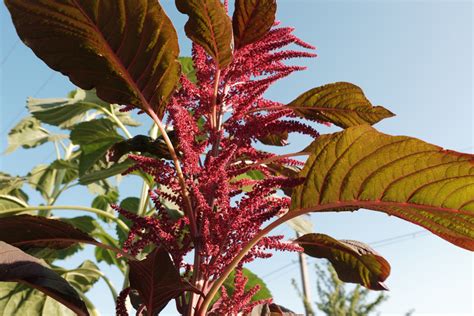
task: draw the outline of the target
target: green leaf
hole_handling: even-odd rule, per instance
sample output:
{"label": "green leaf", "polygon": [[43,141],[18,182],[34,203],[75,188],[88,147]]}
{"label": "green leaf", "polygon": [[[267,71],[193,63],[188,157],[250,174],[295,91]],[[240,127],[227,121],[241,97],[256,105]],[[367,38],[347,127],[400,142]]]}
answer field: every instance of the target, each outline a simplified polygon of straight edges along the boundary
{"label": "green leaf", "polygon": [[[176,32],[158,1],[139,0],[131,2],[125,1],[106,0],[101,2],[80,0],[76,1],[43,0],[37,1],[33,4],[22,0],[6,0],[5,2],[11,14],[13,22],[20,37],[48,66],[68,76],[73,83],[86,90],[96,88],[98,97],[110,103],[132,105],[146,111],[152,110],[162,117],[168,97],[173,91],[179,77],[179,65],[177,61],[179,50]],[[38,34],[48,34],[48,36],[38,36]]]}
{"label": "green leaf", "polygon": [[24,207],[28,207],[28,204],[26,203],[22,200],[17,197],[8,195],[0,195],[0,217],[2,212],[3,211],[15,208]]}
{"label": "green leaf", "polygon": [[[123,209],[131,213],[136,214],[138,213],[140,203],[140,199],[136,197],[128,197],[121,201],[120,206]],[[120,245],[123,245],[124,241],[125,241],[128,235],[128,233],[123,231],[120,227],[121,226],[116,225],[116,231]],[[120,219],[130,227],[132,226],[132,222],[124,217],[124,216],[120,214],[118,219]]]}
{"label": "green leaf", "polygon": [[50,98],[46,99],[28,98],[27,102],[27,106],[30,112],[35,118],[44,123],[63,128],[70,128],[85,119],[86,112],[94,108],[93,104],[84,101],[86,97],[86,91],[80,89],[75,90],[70,98]]}
{"label": "green leaf", "polygon": [[19,283],[13,282],[0,282],[0,307],[1,315],[7,316],[12,315],[20,315],[49,316],[53,315],[70,316],[74,316],[78,315],[64,305],[54,299],[35,289]]}
{"label": "green leaf", "polygon": [[197,83],[197,80],[196,71],[194,67],[193,59],[190,57],[179,57],[179,61],[181,65],[181,70],[182,72],[188,79],[190,81],[193,83]]}
{"label": "green leaf", "polygon": [[274,24],[277,5],[275,0],[235,0],[235,10],[233,16],[232,23],[234,35],[234,40],[235,48],[238,49],[244,46],[255,42],[265,36]]}
{"label": "green leaf", "polygon": [[360,242],[348,240],[337,240],[327,235],[310,233],[302,236],[294,241],[299,244],[304,248],[304,252],[310,256],[318,258],[324,258],[330,261],[337,273],[340,280],[344,282],[357,283],[369,289],[376,290],[388,290],[384,283],[390,273],[390,266],[388,262],[374,250],[367,245]]}
{"label": "green leaf", "polygon": [[80,158],[79,169],[79,174],[84,175],[86,171],[90,169],[96,162],[102,158],[104,158],[107,151],[112,145],[124,139],[121,135],[118,134],[113,123],[106,119],[99,119],[97,120],[83,122],[75,125],[71,132],[70,137],[71,141],[75,144],[80,145],[82,153]]}
{"label": "green leaf", "polygon": [[55,177],[54,170],[51,165],[40,164],[33,168],[28,175],[28,182],[32,188],[39,192],[47,201],[50,197],[50,195],[55,184]]}
{"label": "green leaf", "polygon": [[[247,291],[258,285],[260,286],[260,290],[253,296],[251,300],[252,302],[260,300],[272,298],[272,294],[266,285],[264,281],[255,274],[248,269],[243,268],[242,272],[244,277],[247,278],[247,282],[245,286],[245,290]],[[228,293],[230,296],[234,292],[235,288],[234,279],[235,281],[235,271],[233,271],[226,280],[223,285],[225,286]]]}
{"label": "green leaf", "polygon": [[394,116],[394,114],[381,106],[373,106],[358,86],[345,82],[337,82],[312,89],[302,94],[288,105],[296,114],[304,118],[332,123],[340,127],[345,128],[353,126],[368,124],[372,125],[383,119]]}
{"label": "green leaf", "polygon": [[[261,180],[265,178],[265,176],[261,171],[257,170],[250,170],[248,171],[237,176],[236,176],[229,181],[234,182],[236,182],[242,180]],[[253,185],[244,185],[246,186],[242,186],[242,190],[245,192],[250,192],[252,189]]]}
{"label": "green leaf", "polygon": [[56,272],[63,278],[74,288],[78,291],[85,293],[89,291],[92,287],[101,277],[101,273],[98,266],[94,263],[92,261],[86,260],[81,265],[74,269],[68,270],[57,267],[52,269]]}
{"label": "green leaf", "polygon": [[86,306],[77,293],[66,280],[62,278],[56,273],[42,265],[39,260],[23,252],[19,249],[0,240],[0,264],[2,273],[0,273],[0,281],[5,282],[12,281],[19,282],[41,291],[64,305],[79,315],[89,315]]}
{"label": "green leaf", "polygon": [[63,170],[64,172],[62,180],[62,184],[69,183],[75,180],[78,176],[78,163],[77,159],[74,159],[68,160],[59,159],[54,161],[53,162],[50,166],[52,169],[59,170]]}
{"label": "green leaf", "polygon": [[13,191],[20,189],[23,185],[25,181],[25,177],[17,177],[11,176],[8,174],[1,172],[0,173],[0,195],[7,194],[8,194]]}
{"label": "green leaf", "polygon": [[414,223],[427,229],[444,239],[456,245],[469,250],[474,250],[474,155],[454,152],[429,144],[417,139],[403,136],[390,136],[379,132],[367,125],[348,128],[341,132],[319,137],[305,150],[311,153],[300,176],[305,177],[304,183],[294,189],[292,197],[292,211],[299,213],[311,212],[344,211],[362,208],[380,211]]}
{"label": "green leaf", "polygon": [[9,145],[5,151],[6,154],[15,151],[19,147],[26,149],[33,148],[49,141],[53,141],[68,137],[65,135],[54,135],[50,133],[46,130],[40,126],[40,122],[36,119],[32,117],[27,117],[23,119],[9,132],[7,140]]}
{"label": "green leaf", "polygon": [[233,58],[232,43],[233,39],[232,28],[232,22],[228,16],[225,8],[220,0],[176,0],[176,6],[180,12],[189,16],[189,18],[185,26],[186,35],[194,42],[203,47],[208,54],[212,56],[220,69],[222,69],[229,65]]}
{"label": "green leaf", "polygon": [[[91,205],[94,208],[100,209],[109,213],[114,213],[110,205],[117,202],[118,201],[119,193],[117,189],[111,189],[113,190],[109,190],[106,194],[95,197]],[[109,222],[111,221],[111,220],[102,216],[98,217],[104,221]]]}
{"label": "green leaf", "polygon": [[89,172],[79,178],[79,183],[82,185],[86,185],[115,176],[121,174],[127,170],[135,164],[132,161],[128,159],[124,161],[119,163],[114,163],[111,167],[104,169]]}

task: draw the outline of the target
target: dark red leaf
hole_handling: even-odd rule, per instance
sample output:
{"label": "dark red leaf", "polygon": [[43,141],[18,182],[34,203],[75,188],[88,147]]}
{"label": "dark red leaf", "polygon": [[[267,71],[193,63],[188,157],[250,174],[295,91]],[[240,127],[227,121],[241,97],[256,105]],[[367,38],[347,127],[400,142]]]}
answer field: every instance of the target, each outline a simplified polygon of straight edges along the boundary
{"label": "dark red leaf", "polygon": [[99,244],[93,238],[68,223],[61,221],[38,216],[24,215],[20,215],[0,218],[0,240],[25,250],[32,248],[43,248],[62,249],[78,243]]}
{"label": "dark red leaf", "polygon": [[7,282],[19,282],[36,289],[55,299],[73,311],[80,316],[85,316],[89,315],[86,306],[72,286],[55,272],[43,266],[39,260],[34,257],[27,254],[15,247],[4,242],[0,241],[0,281]]}
{"label": "dark red leaf", "polygon": [[143,261],[135,261],[129,262],[130,268],[129,276],[131,288],[137,290],[143,303],[146,307],[147,315],[155,315],[163,309],[171,299],[175,298],[185,291],[196,291],[196,289],[182,279],[178,271],[174,265],[167,251],[160,247],[151,252]]}

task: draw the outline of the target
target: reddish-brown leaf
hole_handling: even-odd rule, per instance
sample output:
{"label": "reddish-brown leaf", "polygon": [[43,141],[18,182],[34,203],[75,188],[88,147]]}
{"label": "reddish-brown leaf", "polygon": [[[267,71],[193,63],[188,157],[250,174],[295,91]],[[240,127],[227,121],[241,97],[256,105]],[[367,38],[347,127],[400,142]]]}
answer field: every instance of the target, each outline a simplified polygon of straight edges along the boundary
{"label": "reddish-brown leaf", "polygon": [[273,25],[275,21],[275,17],[277,5],[275,0],[235,0],[235,10],[233,16],[232,23],[234,35],[234,44],[236,49],[255,42],[265,36]]}
{"label": "reddish-brown leaf", "polygon": [[390,136],[379,132],[366,124],[349,128],[341,132],[319,137],[305,151],[312,152],[299,176],[306,178],[304,183],[294,188],[292,196],[292,212],[300,213],[311,212],[346,211],[362,208],[384,212],[422,226],[451,243],[469,250],[474,250],[474,155],[449,151],[414,138],[402,136]]}
{"label": "reddish-brown leaf", "polygon": [[62,249],[78,243],[82,243],[97,244],[98,242],[88,235],[71,225],[65,222],[44,217],[27,215],[9,216],[0,219],[0,240],[10,244],[23,250],[34,248],[43,248]]}
{"label": "reddish-brown leaf", "polygon": [[36,289],[51,297],[64,305],[80,316],[84,316],[89,315],[88,311],[84,303],[71,285],[66,280],[62,278],[55,272],[43,266],[38,259],[25,253],[19,249],[0,240],[0,281],[7,282],[19,282]]}
{"label": "reddish-brown leaf", "polygon": [[140,296],[141,301],[146,307],[148,315],[155,315],[165,307],[170,300],[178,296],[185,291],[195,291],[194,287],[182,279],[178,271],[174,265],[167,251],[160,247],[151,252],[143,261],[135,261],[129,262],[130,268],[129,276],[131,288],[137,290]]}
{"label": "reddish-brown leaf", "polygon": [[171,22],[163,10],[158,1],[142,0],[129,1],[125,0],[38,0],[34,1],[14,0],[6,0],[5,2],[12,16],[13,21],[20,38],[49,66],[69,77],[74,84],[86,90],[96,88],[98,97],[108,102],[135,106],[144,110],[153,110],[161,117],[168,98],[174,90],[181,69],[178,62],[179,50],[176,32]]}
{"label": "reddish-brown leaf", "polygon": [[364,243],[348,240],[337,240],[329,236],[322,234],[313,234],[304,235],[295,240],[304,248],[304,252],[312,257],[328,259],[335,269],[340,280],[344,282],[357,283],[373,290],[388,290],[384,283],[390,272],[390,264],[374,250]]}
{"label": "reddish-brown leaf", "polygon": [[233,55],[232,42],[233,38],[232,29],[232,23],[223,5],[220,0],[176,0],[176,6],[180,12],[189,16],[189,18],[185,26],[186,35],[194,42],[198,44],[204,48],[208,54],[212,56],[220,69],[224,68],[232,61]]}

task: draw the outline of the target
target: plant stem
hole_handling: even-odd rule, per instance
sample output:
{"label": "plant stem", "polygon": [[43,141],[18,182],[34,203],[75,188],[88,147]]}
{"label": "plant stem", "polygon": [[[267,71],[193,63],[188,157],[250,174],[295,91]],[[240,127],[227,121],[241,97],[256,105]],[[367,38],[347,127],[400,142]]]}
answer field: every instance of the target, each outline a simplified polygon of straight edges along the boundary
{"label": "plant stem", "polygon": [[26,211],[39,211],[62,210],[72,210],[89,212],[94,214],[103,216],[116,222],[125,232],[130,231],[128,227],[123,221],[111,214],[99,209],[88,207],[79,206],[59,205],[48,205],[46,206],[32,206],[20,208],[14,208],[3,211],[1,211],[1,215],[14,214]]}
{"label": "plant stem", "polygon": [[185,213],[188,217],[190,221],[190,227],[193,238],[196,238],[198,235],[196,223],[192,205],[191,200],[186,185],[184,175],[182,171],[180,163],[173,145],[160,119],[156,114],[151,108],[147,112],[157,125],[166,144],[175,166],[177,175],[179,180],[183,196],[185,203]]}
{"label": "plant stem", "polygon": [[266,235],[271,231],[280,225],[293,218],[312,211],[317,211],[320,209],[333,208],[337,206],[325,205],[316,208],[292,210],[268,225],[252,238],[247,245],[246,244],[243,248],[231,262],[223,272],[220,277],[216,280],[207,294],[204,301],[200,307],[199,312],[195,315],[204,316],[213,298],[216,294],[224,282],[230,274],[249,251]]}

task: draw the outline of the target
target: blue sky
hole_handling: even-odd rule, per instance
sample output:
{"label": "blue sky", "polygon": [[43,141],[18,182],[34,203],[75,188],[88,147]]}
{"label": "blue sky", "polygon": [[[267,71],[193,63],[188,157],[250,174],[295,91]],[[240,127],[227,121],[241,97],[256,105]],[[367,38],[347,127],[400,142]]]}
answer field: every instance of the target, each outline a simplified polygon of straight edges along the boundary
{"label": "blue sky", "polygon": [[[391,134],[414,136],[449,149],[468,152],[473,149],[473,98],[472,94],[473,54],[473,1],[359,1],[279,0],[278,19],[286,26],[295,26],[298,37],[317,46],[318,58],[299,62],[309,69],[295,75],[271,88],[267,96],[280,101],[289,101],[306,90],[329,82],[346,81],[359,85],[373,103],[385,106],[398,115],[375,125],[379,130]],[[370,243],[399,235],[416,233],[396,243],[374,247],[391,263],[392,273],[386,283],[390,289],[390,299],[379,308],[383,315],[400,315],[414,307],[417,315],[472,315],[474,311],[473,301],[474,268],[473,255],[434,236],[420,232],[422,228],[376,212],[361,211],[352,213],[312,215],[312,220],[316,231],[326,233],[336,238],[353,239]],[[74,88],[66,78],[53,72],[39,60],[18,40],[5,7],[1,4],[0,11],[1,34],[0,81],[0,152],[6,148],[6,130],[27,113],[24,109],[26,97],[61,97]],[[291,254],[278,254],[271,260],[254,262],[250,268],[265,279],[277,303],[302,312],[302,306],[290,284],[291,277],[299,280],[297,264],[286,266],[298,258]],[[54,159],[50,147],[29,151],[20,150],[8,156],[0,156],[0,170],[15,174],[25,174],[36,164]],[[113,315],[113,304],[104,285],[100,283],[89,295],[104,315]],[[181,39],[183,56],[189,52],[189,44],[181,29],[186,19],[174,9],[174,0],[161,1],[176,26]],[[66,195],[59,203],[84,204],[86,191],[80,189]],[[294,136],[287,152],[303,147],[310,140]],[[133,180],[127,180],[122,197],[139,193]],[[118,273],[108,266],[101,265],[105,272],[115,276],[114,283],[119,286]],[[283,227],[275,231],[293,237],[290,228]],[[68,265],[77,265],[81,258],[74,258]],[[166,315],[174,315],[173,309],[167,309]],[[93,252],[88,248],[82,259]],[[273,272],[286,265],[280,274]],[[32,203],[39,203],[39,199],[32,198]],[[317,294],[313,285],[313,298]],[[324,133],[329,129],[319,128]]]}

